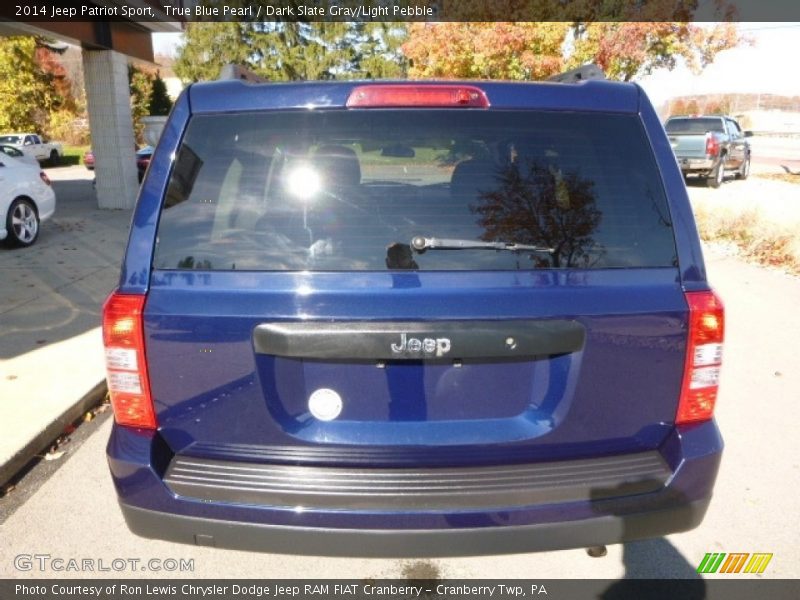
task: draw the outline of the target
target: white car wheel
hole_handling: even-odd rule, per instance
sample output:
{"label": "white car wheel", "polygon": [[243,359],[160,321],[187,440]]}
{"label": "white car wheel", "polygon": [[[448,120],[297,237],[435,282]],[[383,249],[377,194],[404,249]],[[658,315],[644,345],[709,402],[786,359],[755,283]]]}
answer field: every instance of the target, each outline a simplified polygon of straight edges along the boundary
{"label": "white car wheel", "polygon": [[39,218],[34,204],[29,199],[23,198],[19,198],[12,203],[8,212],[7,221],[8,240],[12,245],[21,246],[29,246],[35,242],[39,233]]}

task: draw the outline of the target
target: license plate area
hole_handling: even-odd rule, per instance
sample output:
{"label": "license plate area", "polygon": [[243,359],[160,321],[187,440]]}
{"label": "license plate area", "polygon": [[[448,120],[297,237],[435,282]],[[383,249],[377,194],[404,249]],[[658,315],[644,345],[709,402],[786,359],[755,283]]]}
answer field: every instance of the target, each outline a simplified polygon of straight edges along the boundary
{"label": "license plate area", "polygon": [[[555,424],[557,407],[569,405],[585,338],[585,327],[576,321],[561,320],[513,321],[363,322],[285,322],[262,324],[254,329],[253,342],[261,387],[271,416],[285,432],[307,440],[348,443],[430,443],[435,439],[492,440],[524,439],[538,435]],[[337,406],[331,419],[322,419],[313,409],[313,397],[320,395]]]}
{"label": "license plate area", "polygon": [[264,358],[258,372],[271,372],[275,388],[266,394],[269,403],[280,412],[283,420],[290,419],[298,425],[309,418],[309,399],[317,390],[330,389],[341,398],[342,410],[337,419],[364,422],[441,421],[512,418],[539,407],[544,403],[550,376],[546,358],[535,360],[505,360],[483,361],[472,359],[453,361],[414,361],[342,362],[278,358]]}
{"label": "license plate area", "polygon": [[[379,367],[375,362],[340,362],[257,356],[258,373],[265,404],[272,419],[286,434],[308,442],[353,445],[448,445],[513,442],[536,438],[551,431],[567,413],[572,400],[580,363],[580,353],[524,359],[464,360],[460,366],[444,361],[393,361]],[[334,391],[341,400],[341,411],[335,419],[324,421],[314,417],[309,405],[312,394],[322,389]]]}

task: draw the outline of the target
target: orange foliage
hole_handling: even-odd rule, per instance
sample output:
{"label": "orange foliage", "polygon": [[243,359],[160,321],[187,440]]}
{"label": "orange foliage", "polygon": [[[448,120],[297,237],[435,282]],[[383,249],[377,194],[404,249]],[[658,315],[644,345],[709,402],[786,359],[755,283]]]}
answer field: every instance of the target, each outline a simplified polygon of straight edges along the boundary
{"label": "orange foliage", "polygon": [[416,78],[510,79],[514,80],[541,79],[561,71],[563,66],[561,47],[569,28],[569,23],[413,23],[409,29],[409,39],[401,48],[410,62],[409,77]]}
{"label": "orange foliage", "polygon": [[[658,68],[673,69],[681,59],[695,72],[699,72],[722,51],[750,41],[740,35],[735,23],[725,22],[714,25],[692,23],[697,3],[693,0],[618,0],[611,2],[600,0],[578,0],[566,3],[549,0],[442,0],[438,23],[415,23],[410,25],[408,41],[401,48],[410,62],[409,76],[419,78],[483,78],[526,80],[542,79],[568,68],[588,63],[599,64],[609,78],[628,81]],[[736,16],[727,0],[715,0],[703,10],[712,10],[705,18],[728,20]],[[509,22],[494,22],[498,18]],[[539,22],[528,22],[535,17]]]}

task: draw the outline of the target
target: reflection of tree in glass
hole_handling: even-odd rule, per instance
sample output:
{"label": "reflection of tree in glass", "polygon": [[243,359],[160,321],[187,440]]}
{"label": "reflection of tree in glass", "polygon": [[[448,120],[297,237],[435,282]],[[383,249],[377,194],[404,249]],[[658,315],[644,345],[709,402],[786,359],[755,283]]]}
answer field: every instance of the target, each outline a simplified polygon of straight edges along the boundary
{"label": "reflection of tree in glass", "polygon": [[603,215],[596,205],[593,181],[580,177],[577,171],[563,171],[531,160],[526,173],[517,162],[499,170],[496,176],[498,187],[490,191],[480,191],[481,204],[471,209],[480,216],[478,223],[486,229],[481,238],[486,241],[500,241],[536,245],[555,249],[552,254],[540,255],[533,258],[537,267],[589,267],[593,259],[598,259],[593,235]]}
{"label": "reflection of tree in glass", "polygon": [[195,269],[212,270],[213,268],[211,263],[208,259],[196,261],[193,256],[188,256],[179,261],[177,267],[179,269]]}

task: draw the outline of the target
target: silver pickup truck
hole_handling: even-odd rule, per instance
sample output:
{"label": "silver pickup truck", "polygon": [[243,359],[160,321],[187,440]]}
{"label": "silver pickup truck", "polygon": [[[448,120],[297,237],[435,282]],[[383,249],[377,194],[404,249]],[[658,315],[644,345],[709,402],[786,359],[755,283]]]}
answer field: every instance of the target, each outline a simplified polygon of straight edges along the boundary
{"label": "silver pickup truck", "polygon": [[727,173],[733,173],[737,179],[746,179],[750,171],[751,148],[746,138],[753,136],[751,131],[743,131],[734,119],[724,116],[701,116],[695,117],[682,116],[669,118],[665,124],[665,129],[681,170],[685,177],[692,175],[705,178],[710,187],[718,188],[722,183]]}

